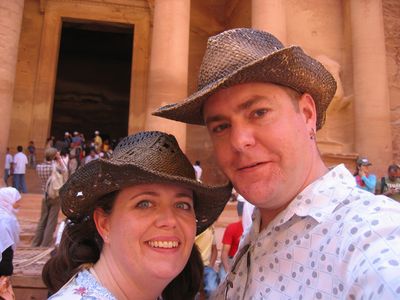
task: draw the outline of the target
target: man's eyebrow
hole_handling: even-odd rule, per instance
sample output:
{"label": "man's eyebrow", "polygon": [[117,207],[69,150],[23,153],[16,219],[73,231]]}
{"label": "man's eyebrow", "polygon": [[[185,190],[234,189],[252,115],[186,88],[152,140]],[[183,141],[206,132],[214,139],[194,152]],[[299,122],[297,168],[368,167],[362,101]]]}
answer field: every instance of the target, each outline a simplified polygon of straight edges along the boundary
{"label": "man's eyebrow", "polygon": [[[248,100],[238,105],[238,107],[234,109],[235,112],[239,112],[245,110],[249,108],[260,101],[267,99],[266,97],[260,95],[257,95],[253,96]],[[205,120],[205,125],[207,126],[209,123],[214,122],[220,121],[226,119],[222,114],[217,114],[207,117]]]}
{"label": "man's eyebrow", "polygon": [[266,99],[266,97],[259,95],[257,95],[250,98],[250,99],[242,103],[237,107],[236,111],[240,111],[245,110],[249,108],[253,105],[261,101]]}

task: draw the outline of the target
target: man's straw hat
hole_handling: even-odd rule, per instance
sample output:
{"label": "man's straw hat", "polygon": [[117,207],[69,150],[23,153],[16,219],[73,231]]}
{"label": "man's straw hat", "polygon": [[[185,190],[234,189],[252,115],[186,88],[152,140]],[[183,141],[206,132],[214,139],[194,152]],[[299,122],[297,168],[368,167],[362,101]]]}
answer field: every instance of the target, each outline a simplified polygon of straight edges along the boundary
{"label": "man's straw hat", "polygon": [[336,81],[321,63],[304,53],[300,47],[296,46],[284,47],[282,43],[270,33],[248,28],[240,28],[226,31],[209,38],[207,47],[200,70],[198,86],[197,91],[181,102],[167,105],[152,113],[157,116],[192,124],[204,125],[202,109],[205,100],[219,90],[238,84],[252,82],[267,82],[282,85],[292,88],[300,93],[309,93],[315,101],[317,112],[317,129],[321,128],[324,122],[326,110],[336,91]]}
{"label": "man's straw hat", "polygon": [[61,206],[63,213],[74,222],[79,222],[89,216],[94,207],[96,201],[101,197],[107,194],[135,184],[158,183],[168,183],[181,185],[194,191],[194,203],[197,222],[197,235],[203,231],[216,221],[223,210],[230,196],[232,187],[229,183],[222,186],[210,186],[197,182],[192,164],[182,152],[174,136],[156,131],[138,133],[124,138],[117,146],[110,159],[99,159],[91,162],[74,172],[69,179],[60,190]]}

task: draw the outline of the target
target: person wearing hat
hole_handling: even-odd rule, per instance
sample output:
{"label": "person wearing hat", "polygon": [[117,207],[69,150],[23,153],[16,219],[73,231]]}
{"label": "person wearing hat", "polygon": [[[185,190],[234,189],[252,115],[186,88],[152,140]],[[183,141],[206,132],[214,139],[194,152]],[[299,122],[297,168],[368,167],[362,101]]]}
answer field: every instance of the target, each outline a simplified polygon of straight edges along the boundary
{"label": "person wearing hat", "polygon": [[372,165],[367,158],[363,157],[361,157],[357,159],[356,166],[356,171],[354,175],[356,180],[357,186],[358,187],[364,190],[368,191],[375,194],[375,190],[377,181],[376,175],[369,172],[369,166]]}
{"label": "person wearing hat", "polygon": [[98,153],[101,151],[102,151],[102,147],[103,143],[102,139],[100,135],[100,132],[96,130],[95,132],[95,136],[93,142],[94,142],[94,146],[97,154]]}
{"label": "person wearing hat", "polygon": [[153,115],[192,124],[205,125],[210,135],[218,164],[240,194],[256,207],[252,226],[242,241],[230,271],[215,295],[215,299],[320,299],[325,298],[354,299],[369,298],[398,299],[400,295],[400,255],[397,247],[400,236],[400,205],[383,196],[377,196],[357,188],[354,178],[342,163],[330,171],[323,162],[316,143],[316,131],[323,126],[327,108],[336,91],[336,81],[320,62],[309,56],[298,46],[286,47],[270,33],[248,28],[230,29],[210,38],[201,64],[197,91],[183,101],[159,108]]}
{"label": "person wearing hat", "polygon": [[156,131],[138,133],[122,139],[116,147],[111,158],[92,161],[75,172],[60,190],[61,207],[68,220],[56,255],[47,262],[43,270],[43,279],[51,293],[58,292],[49,299],[143,299],[193,299],[199,290],[203,267],[200,254],[194,244],[195,236],[208,228],[222,212],[229,197],[232,186],[228,184],[220,186],[210,186],[197,182],[193,168],[190,162],[180,149],[174,136]]}
{"label": "person wearing hat", "polygon": [[53,172],[59,172],[61,179],[68,172],[67,167],[62,160],[60,154],[56,148],[50,147],[45,150],[45,160],[43,163],[36,165],[36,171],[41,183],[43,195],[41,207],[41,213],[32,243],[32,247],[50,247],[53,242],[53,235],[56,229],[58,220],[58,216],[60,209],[59,197],[50,197],[48,193],[49,180]]}

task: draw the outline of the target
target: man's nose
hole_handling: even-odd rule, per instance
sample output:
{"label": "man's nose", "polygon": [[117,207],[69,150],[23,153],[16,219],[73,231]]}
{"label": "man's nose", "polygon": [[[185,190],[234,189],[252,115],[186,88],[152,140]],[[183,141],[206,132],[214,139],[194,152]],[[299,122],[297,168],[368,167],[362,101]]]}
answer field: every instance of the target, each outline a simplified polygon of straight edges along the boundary
{"label": "man's nose", "polygon": [[255,145],[254,129],[249,126],[247,126],[244,124],[238,124],[236,125],[232,125],[231,132],[231,143],[234,149],[240,152],[244,151],[246,149]]}

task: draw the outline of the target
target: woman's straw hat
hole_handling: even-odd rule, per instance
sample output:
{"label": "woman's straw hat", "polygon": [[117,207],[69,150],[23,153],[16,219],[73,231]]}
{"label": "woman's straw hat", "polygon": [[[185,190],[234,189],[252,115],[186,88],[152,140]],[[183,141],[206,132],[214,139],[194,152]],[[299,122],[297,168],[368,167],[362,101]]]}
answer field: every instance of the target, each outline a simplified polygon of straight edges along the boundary
{"label": "woman's straw hat", "polygon": [[216,221],[223,210],[230,196],[232,187],[229,183],[222,186],[209,186],[196,181],[193,166],[180,149],[174,136],[156,131],[142,132],[124,138],[117,146],[110,159],[99,159],[91,162],[76,171],[69,179],[60,190],[62,212],[74,222],[78,222],[88,216],[99,198],[109,193],[131,185],[143,183],[168,183],[182,185],[194,191],[195,199],[195,210],[197,222],[197,234],[203,231]]}
{"label": "woman's straw hat", "polygon": [[196,92],[181,102],[167,105],[152,113],[157,116],[192,124],[204,125],[202,109],[205,100],[218,90],[238,84],[252,82],[267,82],[282,85],[292,88],[300,93],[309,93],[315,101],[317,112],[317,129],[321,128],[324,122],[326,110],[336,91],[336,82],[334,78],[321,63],[304,53],[300,47],[296,46],[284,47],[281,42],[269,33],[249,28],[240,28],[226,31],[209,38],[207,47],[200,70],[198,88]]}

